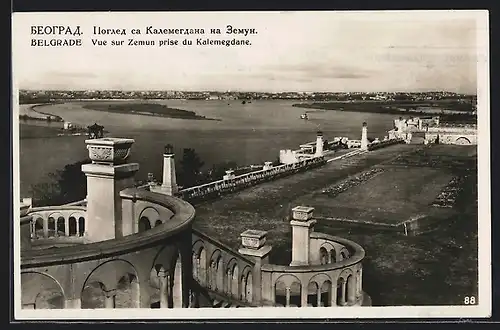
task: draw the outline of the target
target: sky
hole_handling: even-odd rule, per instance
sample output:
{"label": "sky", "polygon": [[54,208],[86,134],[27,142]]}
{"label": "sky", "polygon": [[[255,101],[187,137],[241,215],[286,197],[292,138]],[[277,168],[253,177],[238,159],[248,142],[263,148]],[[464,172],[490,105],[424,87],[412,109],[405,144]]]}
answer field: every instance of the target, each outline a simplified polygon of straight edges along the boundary
{"label": "sky", "polygon": [[[483,47],[486,41],[477,37],[487,33],[481,16],[474,12],[423,12],[283,12],[127,13],[15,13],[13,19],[13,75],[15,85],[21,89],[55,89],[72,90],[95,89],[152,90],[227,90],[275,92],[280,91],[326,91],[333,92],[414,91],[443,90],[462,93],[475,93],[477,88],[477,63],[485,58]],[[31,25],[81,25],[83,47],[30,47],[31,38],[57,38],[61,36],[35,36],[30,34]],[[206,35],[154,36],[143,34],[148,26],[159,28],[204,28]],[[115,46],[93,47],[91,39],[126,40],[130,38],[156,41],[156,46],[150,47]],[[196,38],[227,39],[249,39],[252,45],[242,47],[196,46]],[[108,28],[142,29],[141,36],[96,36],[92,34],[93,26]],[[169,38],[181,41],[186,37],[195,44],[189,47],[158,47],[158,41]],[[227,24],[237,28],[254,28],[258,34],[245,36],[224,34]],[[209,34],[211,28],[221,28],[222,35]]]}

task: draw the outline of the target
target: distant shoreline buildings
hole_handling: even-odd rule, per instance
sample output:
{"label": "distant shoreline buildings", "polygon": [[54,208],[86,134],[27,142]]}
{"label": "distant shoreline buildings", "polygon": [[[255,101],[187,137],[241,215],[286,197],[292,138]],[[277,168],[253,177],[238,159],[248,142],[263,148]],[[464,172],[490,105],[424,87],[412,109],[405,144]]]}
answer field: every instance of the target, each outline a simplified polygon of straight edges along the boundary
{"label": "distant shoreline buildings", "polygon": [[251,92],[229,91],[222,92],[212,91],[130,91],[108,90],[83,90],[79,91],[47,90],[20,90],[19,95],[20,103],[41,102],[52,102],[60,100],[82,99],[87,100],[112,99],[182,99],[205,100],[271,100],[276,99],[310,101],[400,101],[425,101],[454,100],[463,103],[471,103],[474,107],[477,102],[477,96],[444,91],[422,92]]}

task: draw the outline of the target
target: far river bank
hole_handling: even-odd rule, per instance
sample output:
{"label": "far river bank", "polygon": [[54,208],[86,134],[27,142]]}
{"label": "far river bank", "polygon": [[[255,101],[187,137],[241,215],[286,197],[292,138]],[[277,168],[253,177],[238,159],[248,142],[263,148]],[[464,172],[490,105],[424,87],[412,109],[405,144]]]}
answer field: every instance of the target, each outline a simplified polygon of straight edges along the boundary
{"label": "far river bank", "polygon": [[405,116],[439,116],[441,122],[454,123],[477,123],[477,118],[473,104],[461,102],[454,100],[411,101],[382,101],[366,100],[364,101],[340,101],[293,103],[293,107],[308,109],[315,109],[325,111],[362,112],[386,114]]}

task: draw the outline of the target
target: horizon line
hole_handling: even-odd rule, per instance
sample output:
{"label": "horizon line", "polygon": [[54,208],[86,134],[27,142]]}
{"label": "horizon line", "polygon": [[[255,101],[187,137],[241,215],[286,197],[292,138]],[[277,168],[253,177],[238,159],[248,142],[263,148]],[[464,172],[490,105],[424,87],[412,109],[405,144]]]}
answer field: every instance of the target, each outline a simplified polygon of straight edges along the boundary
{"label": "horizon line", "polygon": [[57,92],[61,91],[68,92],[81,92],[85,91],[108,92],[181,92],[190,92],[194,93],[198,92],[209,93],[265,93],[269,94],[284,93],[338,93],[336,94],[344,93],[448,93],[468,95],[477,95],[477,93],[464,92],[460,92],[445,90],[432,89],[426,90],[408,90],[386,91],[343,91],[302,91],[298,90],[294,91],[290,90],[276,91],[267,91],[245,90],[210,90],[206,89],[194,90],[172,89],[114,89],[110,88],[100,89],[89,88],[79,89],[48,89],[26,88],[19,88],[18,91],[36,91]]}

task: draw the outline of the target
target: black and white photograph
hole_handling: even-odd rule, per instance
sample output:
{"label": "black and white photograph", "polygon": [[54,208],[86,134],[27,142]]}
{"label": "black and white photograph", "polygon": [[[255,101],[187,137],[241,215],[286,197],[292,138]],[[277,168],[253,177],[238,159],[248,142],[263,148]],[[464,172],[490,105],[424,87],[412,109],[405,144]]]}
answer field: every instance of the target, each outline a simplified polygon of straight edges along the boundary
{"label": "black and white photograph", "polygon": [[487,317],[491,315],[491,250],[489,52],[488,11],[430,10],[418,11],[86,12],[33,12],[12,14],[14,253],[14,313],[18,320],[91,319],[306,319]]}

